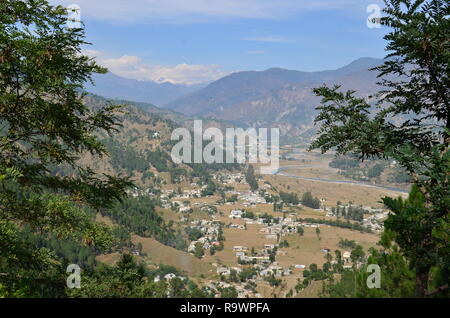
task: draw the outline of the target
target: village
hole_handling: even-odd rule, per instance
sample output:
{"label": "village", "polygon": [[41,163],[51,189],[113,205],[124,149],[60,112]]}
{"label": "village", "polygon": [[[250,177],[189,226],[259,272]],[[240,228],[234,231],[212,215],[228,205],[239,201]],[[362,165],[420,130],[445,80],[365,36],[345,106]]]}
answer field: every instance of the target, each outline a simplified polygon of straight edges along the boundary
{"label": "village", "polygon": [[[185,229],[191,239],[188,243],[187,252],[197,258],[210,264],[215,270],[201,281],[206,286],[219,297],[223,291],[233,287],[239,297],[267,297],[267,290],[275,290],[279,288],[278,296],[283,296],[295,289],[304,281],[303,272],[309,270],[311,266],[320,268],[338,247],[333,240],[322,238],[327,231],[342,232],[348,231],[323,222],[344,220],[350,224],[356,224],[369,233],[377,234],[383,230],[382,221],[388,214],[385,210],[351,203],[345,204],[339,202],[334,206],[326,206],[322,198],[320,208],[308,208],[301,203],[295,204],[272,200],[275,193],[273,186],[261,180],[259,190],[251,191],[242,173],[217,173],[212,176],[216,182],[224,186],[223,197],[203,194],[208,185],[202,186],[193,181],[182,189],[172,188],[163,188],[157,192],[147,189],[136,189],[130,193],[136,197],[140,196],[159,197],[161,209],[170,210],[178,216],[178,221]],[[351,262],[351,249],[343,249],[340,258],[330,260],[330,267],[339,263],[344,269],[359,266],[360,262]],[[309,245],[318,246],[307,253],[297,252],[289,243],[303,238],[304,234],[310,241]],[[268,286],[263,293],[259,292],[260,286]],[[164,279],[171,279],[172,275],[166,276]]]}

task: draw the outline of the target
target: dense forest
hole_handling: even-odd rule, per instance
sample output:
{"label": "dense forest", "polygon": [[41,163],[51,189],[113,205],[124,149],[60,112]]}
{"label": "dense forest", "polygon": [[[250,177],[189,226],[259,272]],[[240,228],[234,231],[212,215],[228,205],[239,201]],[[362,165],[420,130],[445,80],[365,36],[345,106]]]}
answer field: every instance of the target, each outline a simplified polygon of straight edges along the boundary
{"label": "dense forest", "polygon": [[116,223],[121,225],[129,231],[144,237],[152,237],[164,244],[184,251],[187,247],[187,244],[182,233],[176,231],[167,224],[164,221],[155,211],[155,207],[158,205],[158,201],[153,200],[145,196],[141,196],[136,198],[130,198],[118,203],[110,209],[106,210],[102,210],[102,214],[110,217]]}

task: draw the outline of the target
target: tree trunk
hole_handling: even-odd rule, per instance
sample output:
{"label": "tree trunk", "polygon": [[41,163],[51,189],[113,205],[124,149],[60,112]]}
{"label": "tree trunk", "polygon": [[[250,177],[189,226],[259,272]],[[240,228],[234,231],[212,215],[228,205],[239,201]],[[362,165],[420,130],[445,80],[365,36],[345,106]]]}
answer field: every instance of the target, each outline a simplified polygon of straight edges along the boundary
{"label": "tree trunk", "polygon": [[415,294],[416,298],[425,298],[427,294],[428,285],[429,273],[430,267],[423,267],[419,265],[416,265],[416,289]]}
{"label": "tree trunk", "polygon": [[429,273],[431,269],[432,265],[430,262],[430,256],[428,253],[432,251],[434,247],[432,239],[432,227],[428,226],[424,232],[422,238],[421,243],[418,250],[418,256],[415,267],[416,271],[416,298],[425,298],[427,294],[428,290]]}

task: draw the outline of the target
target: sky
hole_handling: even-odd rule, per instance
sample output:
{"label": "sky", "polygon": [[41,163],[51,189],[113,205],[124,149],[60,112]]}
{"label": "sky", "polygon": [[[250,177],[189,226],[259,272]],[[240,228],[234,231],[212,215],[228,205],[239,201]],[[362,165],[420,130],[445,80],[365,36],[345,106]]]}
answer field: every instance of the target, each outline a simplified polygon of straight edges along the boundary
{"label": "sky", "polygon": [[377,13],[376,6],[383,7],[381,0],[67,0],[52,0],[51,4],[78,5],[81,19],[85,26],[87,39],[92,45],[86,47],[84,53],[93,57],[112,72],[126,78],[190,85],[212,81],[236,71],[253,70],[263,70],[274,67],[305,71],[316,71],[340,68],[361,57],[385,57],[383,34],[387,31],[385,27],[369,28],[367,22],[370,16]]}

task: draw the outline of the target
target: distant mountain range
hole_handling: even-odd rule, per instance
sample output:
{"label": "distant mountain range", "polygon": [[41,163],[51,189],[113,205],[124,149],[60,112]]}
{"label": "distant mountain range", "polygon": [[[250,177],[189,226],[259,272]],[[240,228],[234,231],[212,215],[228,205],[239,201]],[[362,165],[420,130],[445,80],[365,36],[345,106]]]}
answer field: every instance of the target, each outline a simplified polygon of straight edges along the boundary
{"label": "distant mountain range", "polygon": [[[95,78],[97,86],[88,90],[106,97],[139,101],[144,101],[161,106],[176,113],[192,117],[204,117],[224,121],[237,126],[250,127],[279,127],[282,135],[299,136],[309,131],[313,126],[313,120],[317,113],[315,109],[320,103],[320,99],[314,95],[312,89],[325,84],[329,85],[338,84],[342,85],[342,89],[348,89],[355,90],[359,96],[366,96],[374,93],[378,90],[376,73],[368,70],[383,63],[383,59],[367,58],[361,58],[339,69],[314,72],[306,72],[277,68],[273,68],[263,71],[250,71],[236,72],[211,83],[205,87],[198,88],[169,84],[159,84],[151,82],[140,82],[121,78],[112,74],[102,75]],[[140,108],[148,110],[149,105],[141,104]]]}
{"label": "distant mountain range", "polygon": [[312,89],[325,84],[341,84],[342,88],[356,90],[361,97],[374,93],[377,89],[377,74],[369,69],[382,63],[382,59],[366,58],[361,58],[340,69],[317,72],[305,72],[275,68],[262,71],[251,71],[234,73],[216,81],[201,89],[166,105],[165,107],[190,116],[205,116],[228,121],[236,125],[259,127],[279,127],[283,135],[298,135],[313,127],[313,120],[316,114],[315,107],[319,105],[320,99],[315,96]]}
{"label": "distant mountain range", "polygon": [[86,90],[97,95],[103,96],[107,98],[115,99],[130,100],[138,102],[144,102],[161,106],[173,101],[183,96],[193,92],[206,86],[206,84],[196,85],[190,86],[173,84],[168,82],[160,84],[152,81],[139,81],[131,79],[127,79],[111,73],[106,74],[96,74],[92,77],[96,85],[87,84],[85,87]]}

